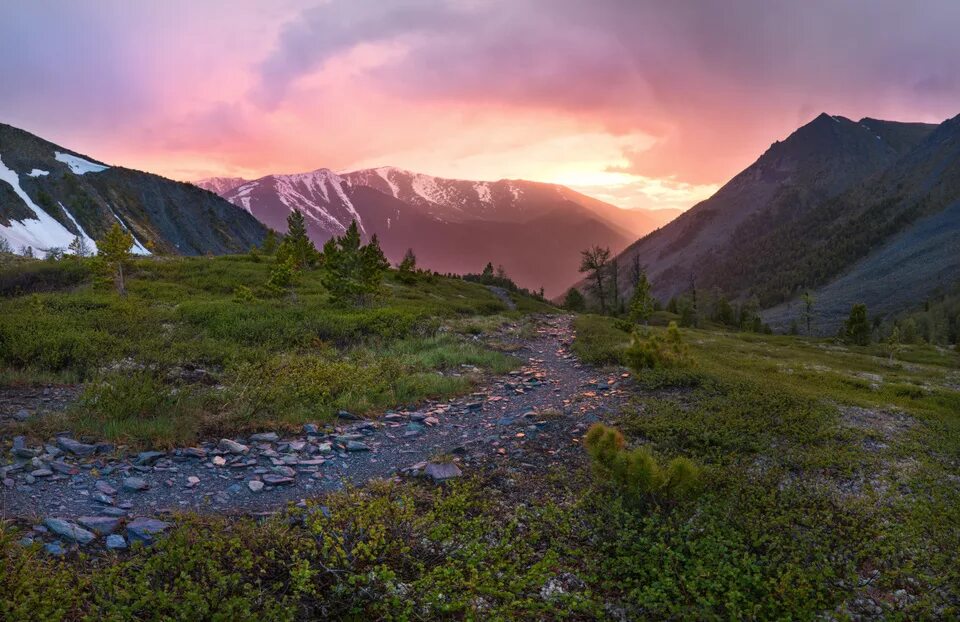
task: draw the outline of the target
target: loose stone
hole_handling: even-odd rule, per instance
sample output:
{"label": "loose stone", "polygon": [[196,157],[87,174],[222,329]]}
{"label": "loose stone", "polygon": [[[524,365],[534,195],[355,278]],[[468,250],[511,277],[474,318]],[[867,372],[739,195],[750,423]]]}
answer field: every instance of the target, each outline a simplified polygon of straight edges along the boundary
{"label": "loose stone", "polygon": [[58,518],[49,517],[44,520],[44,525],[53,532],[66,539],[81,544],[87,544],[96,538],[95,534],[82,528],[75,524]]}
{"label": "loose stone", "polygon": [[127,535],[130,540],[143,542],[148,544],[153,542],[155,536],[163,532],[169,527],[169,523],[154,519],[141,517],[134,520],[127,525]]}
{"label": "loose stone", "polygon": [[238,455],[247,453],[250,449],[247,446],[232,440],[224,438],[219,441],[218,448],[220,451],[224,451]]}
{"label": "loose stone", "polygon": [[141,492],[147,490],[149,487],[148,483],[143,479],[138,477],[130,477],[123,480],[123,488],[126,490],[136,492]]}

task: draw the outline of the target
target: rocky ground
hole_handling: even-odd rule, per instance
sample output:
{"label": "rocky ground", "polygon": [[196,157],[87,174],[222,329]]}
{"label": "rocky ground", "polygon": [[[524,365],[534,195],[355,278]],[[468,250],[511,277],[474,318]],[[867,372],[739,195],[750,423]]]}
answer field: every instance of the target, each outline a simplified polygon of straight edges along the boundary
{"label": "rocky ground", "polygon": [[112,445],[62,435],[41,445],[14,438],[0,466],[0,516],[33,523],[32,537],[42,539],[51,553],[60,555],[66,546],[104,546],[123,549],[130,540],[149,541],[179,511],[249,514],[271,513],[306,498],[376,478],[425,477],[439,482],[485,466],[509,464],[516,469],[544,469],[582,452],[578,442],[590,424],[615,412],[626,396],[623,384],[629,381],[627,374],[606,374],[580,363],[568,349],[573,338],[570,317],[540,318],[534,337],[513,344],[523,367],[505,376],[494,378],[475,393],[459,399],[421,404],[417,409],[392,411],[372,421],[343,412],[334,426],[305,425],[302,435],[282,438],[272,431],[241,438],[211,439],[200,446],[120,456]]}

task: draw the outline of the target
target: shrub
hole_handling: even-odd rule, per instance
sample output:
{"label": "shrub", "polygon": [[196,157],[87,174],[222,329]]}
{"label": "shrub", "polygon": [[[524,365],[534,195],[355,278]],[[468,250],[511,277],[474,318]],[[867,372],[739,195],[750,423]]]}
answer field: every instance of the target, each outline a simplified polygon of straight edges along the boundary
{"label": "shrub", "polygon": [[234,291],[234,297],[235,301],[243,303],[246,302],[253,302],[256,298],[252,290],[248,287],[244,285],[238,285]]}
{"label": "shrub", "polygon": [[278,256],[277,262],[271,271],[266,285],[266,289],[270,295],[277,297],[282,296],[286,288],[290,286],[293,282],[295,266],[292,259],[281,260]]}
{"label": "shrub", "polygon": [[627,450],[624,436],[617,430],[599,423],[593,425],[586,435],[585,444],[597,475],[627,501],[636,505],[645,505],[649,503],[675,502],[692,494],[699,483],[700,469],[690,460],[683,457],[674,458],[663,469],[646,446]]}
{"label": "shrub", "polygon": [[7,268],[0,270],[0,297],[10,297],[25,294],[55,291],[77,286],[86,281],[90,275],[90,267],[87,262],[77,261],[68,262],[19,262]]}
{"label": "shrub", "polygon": [[686,345],[682,341],[681,335],[676,322],[671,322],[665,335],[658,333],[647,333],[639,330],[634,332],[630,347],[625,351],[624,356],[626,363],[635,370],[684,367],[691,362]]}

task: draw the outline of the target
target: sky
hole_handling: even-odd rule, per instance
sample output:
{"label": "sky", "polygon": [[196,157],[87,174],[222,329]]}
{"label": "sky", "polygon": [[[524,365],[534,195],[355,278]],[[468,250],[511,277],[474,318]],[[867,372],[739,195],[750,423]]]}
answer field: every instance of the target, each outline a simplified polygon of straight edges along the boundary
{"label": "sky", "polygon": [[823,111],[844,116],[937,122],[960,113],[960,1],[940,0],[909,3],[898,0],[733,0],[668,2],[639,0],[95,0],[35,0],[0,3],[0,120],[97,159],[188,181],[210,176],[254,177],[327,168],[339,171],[389,165],[435,175],[471,179],[519,178],[561,183],[626,208],[686,208],[707,197],[775,142]]}

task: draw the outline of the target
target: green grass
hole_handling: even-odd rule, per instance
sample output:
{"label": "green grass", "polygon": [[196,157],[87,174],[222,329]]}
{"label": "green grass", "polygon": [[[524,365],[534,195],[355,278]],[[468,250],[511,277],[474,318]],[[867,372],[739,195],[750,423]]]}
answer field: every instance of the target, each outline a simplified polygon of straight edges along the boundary
{"label": "green grass", "polygon": [[[365,308],[344,308],[331,301],[314,270],[298,275],[290,296],[267,298],[263,290],[272,265],[272,259],[234,256],[213,258],[157,258],[136,260],[125,298],[82,280],[58,291],[0,297],[0,379],[12,383],[85,382],[84,398],[65,415],[35,422],[32,432],[40,436],[62,428],[137,445],[171,445],[191,442],[204,435],[291,426],[327,418],[339,408],[372,415],[387,408],[428,398],[444,397],[470,390],[471,378],[458,372],[462,364],[490,372],[503,372],[516,364],[508,356],[483,349],[453,335],[438,332],[445,321],[487,322],[486,317],[522,317],[523,311],[511,311],[485,287],[455,279],[434,278],[406,286],[388,274],[381,297]],[[217,387],[176,382],[177,369],[184,366],[207,368]],[[241,285],[249,288],[258,298],[244,301],[233,294]],[[541,303],[516,294],[523,307],[539,310],[548,308]],[[44,262],[43,284],[60,282],[45,276],[58,265]]]}
{"label": "green grass", "polygon": [[[694,362],[683,370],[637,370],[640,392],[619,423],[626,435],[667,456],[684,455],[703,465],[707,489],[677,533],[656,532],[652,545],[642,523],[627,525],[628,540],[639,540],[682,567],[663,595],[664,616],[741,618],[814,617],[816,613],[839,610],[858,597],[869,596],[886,605],[885,614],[892,619],[947,619],[958,615],[960,577],[953,556],[960,545],[960,493],[957,458],[960,454],[960,395],[956,381],[960,358],[951,352],[927,346],[908,346],[893,361],[882,347],[842,347],[827,340],[695,330],[682,331]],[[576,350],[599,362],[618,361],[630,337],[603,317],[578,317]],[[647,558],[626,575],[610,572],[611,581],[652,595],[650,584],[663,569],[663,560]],[[905,590],[909,601],[896,606],[897,590]],[[693,562],[703,573],[682,569]],[[776,591],[782,595],[779,604],[770,599]]]}

